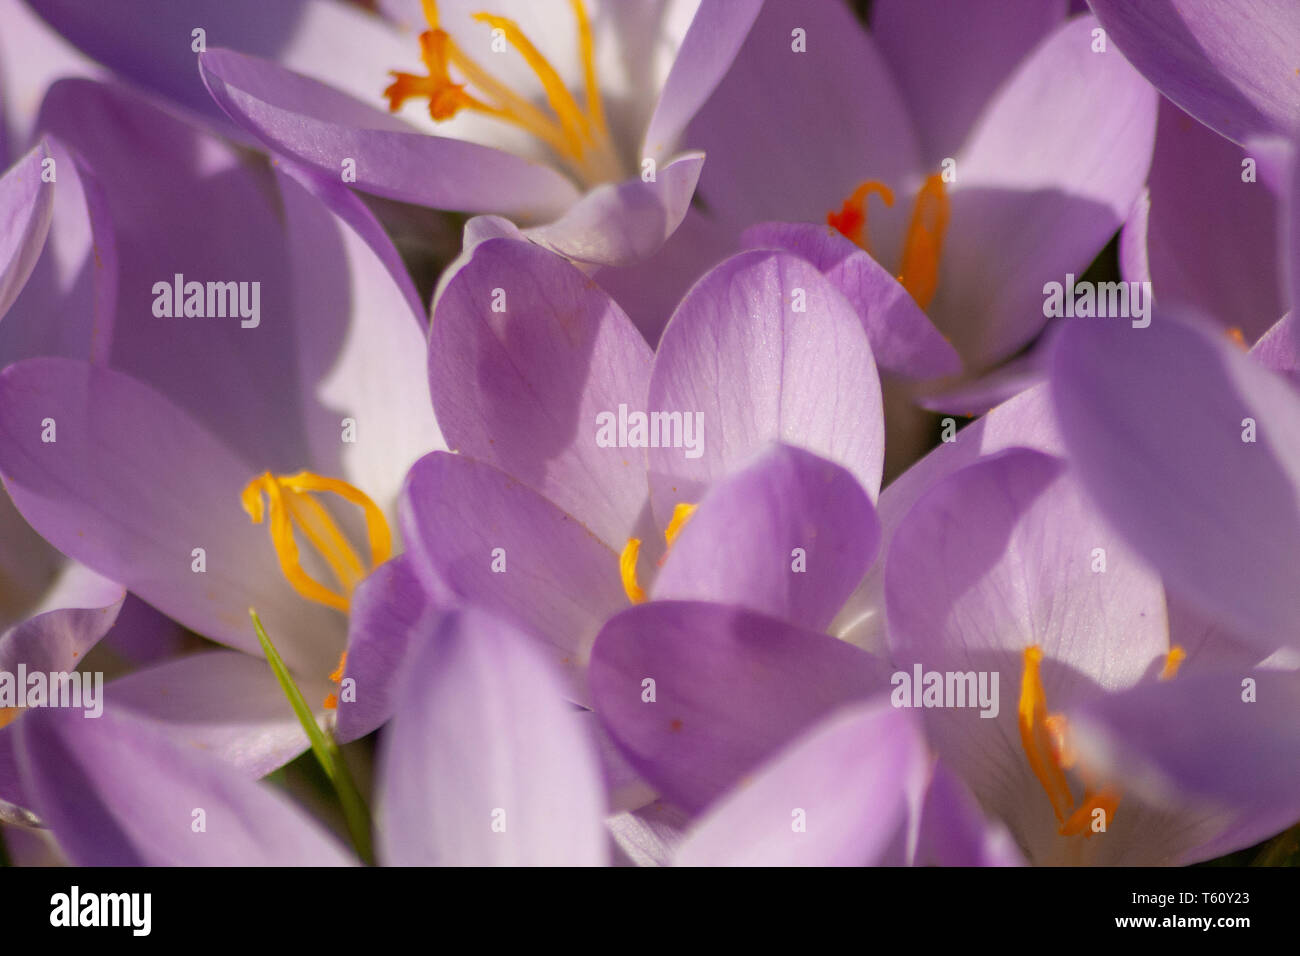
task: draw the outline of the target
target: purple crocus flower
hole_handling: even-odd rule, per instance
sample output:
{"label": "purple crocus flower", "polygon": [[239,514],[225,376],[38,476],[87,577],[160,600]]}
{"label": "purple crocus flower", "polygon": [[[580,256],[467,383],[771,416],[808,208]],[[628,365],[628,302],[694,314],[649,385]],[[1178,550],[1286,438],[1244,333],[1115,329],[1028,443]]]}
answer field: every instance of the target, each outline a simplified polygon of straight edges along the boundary
{"label": "purple crocus flower", "polygon": [[[586,700],[581,676],[594,635],[608,618],[635,601],[667,593],[667,578],[648,580],[694,503],[773,440],[795,443],[845,467],[835,486],[861,514],[879,487],[883,435],[878,382],[868,339],[857,314],[813,266],[780,252],[746,252],[710,272],[681,303],[655,356],[618,306],[571,263],[530,243],[495,237],[475,245],[436,299],[429,348],[429,385],[444,436],[458,454],[432,454],[415,465],[406,484],[403,528],[416,574],[401,582],[407,603],[423,590],[436,603],[463,601],[489,608],[539,636],[573,677],[572,698]],[[396,629],[380,610],[374,628],[356,632],[350,662],[365,667],[362,645],[391,656]],[[818,585],[847,594],[857,580],[851,567],[870,541],[843,541],[851,558],[835,582]],[[691,552],[675,545],[663,575]]]}
{"label": "purple crocus flower", "polygon": [[[590,728],[561,696],[562,682],[531,640],[504,623],[475,609],[442,615],[415,648],[381,752],[376,785],[376,850],[385,865],[601,865],[610,857],[603,823],[605,794]],[[219,760],[181,746],[145,719],[110,714],[88,730],[56,712],[43,712],[21,722],[18,752],[38,810],[74,863],[98,865],[342,865],[349,855],[314,822],[267,786],[249,781]]]}
{"label": "purple crocus flower", "polygon": [[1084,269],[1124,221],[1145,180],[1154,133],[1157,95],[1114,49],[1096,50],[1097,21],[1085,16],[1063,22],[1065,3],[880,2],[873,5],[871,35],[861,29],[843,4],[772,2],[766,4],[735,61],[688,131],[687,141],[709,153],[699,192],[710,212],[737,232],[758,220],[827,223],[889,269],[957,349],[969,373],[981,373],[1031,342],[1044,327],[1043,285]]}
{"label": "purple crocus flower", "polygon": [[[758,0],[704,0],[639,4],[503,0],[480,14],[481,3],[456,0],[386,3],[383,18],[317,0],[268,9],[262,4],[201,3],[180,12],[161,2],[141,17],[149,28],[124,32],[108,12],[55,0],[36,0],[36,10],[95,57],[194,105],[193,67],[176,62],[190,52],[176,40],[204,21],[210,50],[198,57],[204,84],[224,112],[257,141],[336,182],[345,181],[368,193],[447,210],[502,214],[532,227],[530,237],[572,258],[601,265],[634,262],[654,252],[686,214],[703,159],[698,153],[674,154],[687,122],[723,74],[757,11]],[[175,63],[168,76],[153,66]]]}
{"label": "purple crocus flower", "polygon": [[[369,570],[394,549],[392,508],[409,462],[442,443],[427,400],[422,354],[423,308],[389,240],[355,195],[280,164],[275,169],[139,96],[112,85],[69,79],[51,87],[38,124],[87,161],[97,181],[115,183],[104,199],[111,240],[97,246],[117,279],[96,322],[89,358],[44,357],[15,362],[0,373],[0,428],[5,432],[0,467],[17,509],[55,548],[128,589],[191,630],[232,648],[160,664],[108,685],[108,707],[163,718],[181,738],[225,754],[258,776],[304,749],[305,737],[288,712],[248,621],[247,608],[256,606],[313,703],[326,701],[345,641],[350,595]],[[351,545],[347,508],[363,516],[373,550]]]}
{"label": "purple crocus flower", "polygon": [[[1018,707],[1005,700],[982,711],[960,701],[936,701],[924,711],[928,735],[940,759],[968,785],[984,810],[1006,824],[1031,862],[1149,862],[1202,859],[1252,842],[1277,830],[1276,817],[1254,819],[1239,806],[1219,810],[1196,801],[1177,807],[1143,801],[1118,778],[1100,776],[1074,754],[1070,714],[1101,696],[1176,674],[1187,652],[1171,645],[1159,579],[1130,553],[1088,504],[1061,461],[1036,451],[1010,450],[975,462],[934,482],[897,526],[885,562],[890,660],[904,673],[941,674],[940,688],[951,685],[947,674],[1000,675],[999,687],[1016,691]],[[591,675],[594,705],[627,758],[665,795],[689,809],[717,799],[787,736],[835,707],[876,694],[888,665],[824,635],[721,605],[657,602],[629,610],[606,625],[594,648]],[[648,707],[634,693],[643,677],[658,675],[656,704]],[[916,702],[893,677],[895,706]]]}

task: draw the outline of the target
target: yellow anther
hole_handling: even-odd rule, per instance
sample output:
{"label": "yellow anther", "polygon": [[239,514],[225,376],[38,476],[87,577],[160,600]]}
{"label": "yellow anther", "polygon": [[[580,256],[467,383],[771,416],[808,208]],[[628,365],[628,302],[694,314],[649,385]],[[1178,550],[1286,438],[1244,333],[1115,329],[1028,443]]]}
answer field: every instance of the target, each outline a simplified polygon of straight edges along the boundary
{"label": "yellow anther", "polygon": [[334,683],[340,683],[343,679],[346,667],[347,657],[346,649],[341,655],[336,669],[329,676],[329,680]]}
{"label": "yellow anther", "polygon": [[1048,721],[1045,694],[1040,675],[1040,665],[1043,656],[1041,648],[1035,645],[1025,649],[1018,719],[1022,744],[1031,768],[1047,795],[1058,821],[1064,823],[1073,801],[1066,778],[1059,763],[1060,744],[1054,740]]}
{"label": "yellow anther", "polygon": [[1094,814],[1099,808],[1102,812],[1102,824],[1108,828],[1122,796],[1116,791],[1107,787],[1096,793],[1087,793],[1081,806],[1059,827],[1058,832],[1065,837],[1081,833],[1086,837],[1092,836],[1092,825]]}
{"label": "yellow anther", "polygon": [[[277,476],[267,472],[252,479],[241,494],[241,503],[255,524],[264,523],[269,505],[271,539],[285,577],[303,597],[347,613],[352,591],[371,570],[388,560],[392,553],[391,533],[383,513],[364,493],[344,482],[304,471],[296,474]],[[325,508],[310,495],[328,491],[361,508],[365,521],[370,552],[369,566],[365,565]],[[332,589],[312,578],[302,567],[295,531],[301,531],[336,577],[338,588]]]}
{"label": "yellow anther", "polygon": [[646,595],[643,589],[639,586],[637,578],[637,565],[642,541],[638,538],[629,538],[620,556],[619,562],[621,579],[626,594],[632,604],[639,604],[646,602]]}
{"label": "yellow anther", "polygon": [[1172,645],[1166,656],[1165,663],[1159,678],[1161,680],[1170,680],[1176,676],[1182,663],[1186,659],[1187,655],[1184,649],[1178,645]]}
{"label": "yellow anther", "polygon": [[937,289],[940,258],[950,211],[950,205],[941,174],[933,174],[928,177],[917,195],[910,224],[905,240],[898,279],[922,309],[928,307]]}
{"label": "yellow anther", "polygon": [[697,508],[697,504],[683,503],[676,504],[670,522],[665,531],[666,544],[671,547]]}
{"label": "yellow anther", "polygon": [[827,224],[838,231],[865,251],[871,254],[871,250],[868,227],[868,200],[871,195],[879,195],[887,207],[892,207],[894,200],[893,192],[881,182],[873,180],[861,183],[844,202],[839,212],[827,212]]}
{"label": "yellow anther", "polygon": [[[553,66],[512,19],[484,12],[473,14],[473,20],[488,25],[516,50],[540,81],[553,117],[500,81],[464,51],[440,26],[436,0],[421,0],[429,29],[420,35],[421,55],[428,76],[391,71],[394,80],[384,92],[393,112],[410,98],[428,98],[430,115],[437,121],[449,119],[465,108],[522,128],[548,145],[589,186],[619,178],[620,171],[607,128],[597,80],[592,29],[582,0],[570,0],[577,24],[586,103],[584,111]],[[453,81],[450,71],[453,66],[465,80],[461,84]],[[466,85],[473,87],[479,95],[467,93]]]}
{"label": "yellow anther", "polygon": [[0,730],[16,719],[20,712],[20,708],[14,707],[0,707]]}

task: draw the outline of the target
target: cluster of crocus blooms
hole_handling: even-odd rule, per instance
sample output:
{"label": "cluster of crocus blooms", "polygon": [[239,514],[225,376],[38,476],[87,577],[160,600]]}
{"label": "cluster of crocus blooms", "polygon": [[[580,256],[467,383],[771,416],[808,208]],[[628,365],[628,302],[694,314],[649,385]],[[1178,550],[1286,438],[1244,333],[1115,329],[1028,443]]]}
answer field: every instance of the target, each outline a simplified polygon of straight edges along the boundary
{"label": "cluster of crocus blooms", "polygon": [[[875,0],[865,15],[844,0],[299,0],[284,4],[143,0],[140,23],[119,30],[110,6],[54,0],[0,1],[0,673],[108,671],[101,718],[45,701],[0,702],[0,859],[92,865],[1086,865],[1198,863],[1255,847],[1300,822],[1300,152],[1300,15],[1289,0],[1199,0],[1146,5],[1110,0]],[[376,753],[374,779],[338,789],[348,829],[331,830],[269,774],[314,751],[334,781],[340,747]],[[1052,318],[1044,294],[1068,278],[1151,288],[1151,317]],[[410,249],[420,228],[456,236],[436,262]],[[246,289],[256,290],[258,321],[240,322]],[[162,316],[156,284],[179,291]]]}

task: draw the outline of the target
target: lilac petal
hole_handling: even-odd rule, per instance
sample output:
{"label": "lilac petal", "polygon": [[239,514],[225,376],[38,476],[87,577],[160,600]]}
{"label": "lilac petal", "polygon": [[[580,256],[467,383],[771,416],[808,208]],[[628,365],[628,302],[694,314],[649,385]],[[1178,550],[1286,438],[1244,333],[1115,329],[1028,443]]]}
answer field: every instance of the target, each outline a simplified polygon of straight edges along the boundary
{"label": "lilac petal", "polygon": [[43,142],[31,150],[0,177],[0,320],[4,316],[24,286],[41,253],[52,216],[54,189],[42,181],[42,167],[50,156],[49,147]]}
{"label": "lilac petal", "polygon": [[[736,468],[771,440],[800,446],[849,469],[874,500],[879,488],[883,459],[883,422],[878,376],[867,337],[856,311],[810,263],[786,253],[753,250],[731,258],[705,276],[683,300],[665,332],[654,361],[648,403],[651,410],[692,414],[703,426],[696,447],[650,448],[648,454],[653,511],[662,528],[677,503],[697,501],[708,484]],[[807,312],[793,311],[803,301]]]}
{"label": "lilac petal", "polygon": [[969,364],[979,367],[1011,355],[1037,335],[1045,323],[1043,285],[1050,281],[1064,282],[1067,272],[1081,273],[1124,221],[1144,184],[1155,130],[1157,95],[1114,49],[1104,54],[1091,52],[1092,18],[1070,20],[1036,48],[989,104],[957,159],[949,226],[945,236],[937,295],[928,312]]}
{"label": "lilac petal", "polygon": [[1119,0],[1089,0],[1109,38],[1154,86],[1188,113],[1230,139],[1243,144],[1250,135],[1292,131],[1300,120],[1295,93],[1294,52],[1300,45],[1300,21],[1290,0],[1155,0],[1137,4]]}
{"label": "lilac petal", "polygon": [[1006,827],[988,819],[966,786],[941,762],[937,762],[925,792],[913,865],[980,867],[1025,865],[1025,861]]}
{"label": "lilac petal", "polygon": [[[114,714],[130,713],[149,720],[181,746],[206,752],[235,768],[252,780],[259,778],[291,761],[308,748],[308,740],[267,661],[247,654],[221,650],[189,655],[138,671],[105,685],[106,708]],[[325,713],[323,705],[326,694],[336,689],[321,675],[294,678],[319,721]]]}
{"label": "lilac petal", "polygon": [[495,238],[477,244],[471,258],[444,287],[435,305],[429,345],[429,383],[434,409],[450,447],[494,465],[538,491],[580,521],[610,547],[621,550],[645,503],[647,491],[640,451],[597,446],[601,414],[617,415],[620,405],[642,409],[653,354],[616,304],[578,269],[555,254],[524,242]]}
{"label": "lilac petal", "polygon": [[860,580],[874,557],[880,530],[871,501],[856,479],[847,471],[808,452],[780,444],[758,456],[753,464],[714,483],[675,541],[653,589],[653,599],[708,600],[743,606],[812,630],[823,630]]}
{"label": "lilac petal", "polygon": [[1147,240],[1153,289],[1157,298],[1196,308],[1242,330],[1248,341],[1254,341],[1284,310],[1278,280],[1278,209],[1276,199],[1261,182],[1242,182],[1242,160],[1247,153],[1162,100],[1149,184],[1151,203]]}
{"label": "lilac petal", "polygon": [[[444,605],[460,599],[501,615],[540,637],[554,660],[574,672],[585,665],[590,646],[603,622],[628,605],[619,576],[618,555],[576,520],[516,480],[489,465],[464,456],[434,452],[413,466],[404,495],[402,528],[415,569],[433,596]],[[577,677],[569,691],[580,702],[585,695]]]}
{"label": "lilac petal", "polygon": [[[759,763],[807,727],[842,704],[884,689],[888,680],[883,663],[842,642],[738,607],[708,603],[658,601],[632,608],[608,622],[593,650],[589,676],[594,708],[627,758],[664,797],[688,810],[697,810],[720,796]],[[653,685],[654,701],[645,699]]]}
{"label": "lilac petal", "polygon": [[1300,673],[1234,669],[1179,677],[1173,681],[1149,682],[1123,693],[1101,696],[1069,715],[1081,757],[1149,798],[1178,803],[1195,796],[1267,821],[1259,829],[1259,839],[1286,826],[1300,816],[1300,800],[1295,791],[1295,768],[1300,760],[1300,735],[1295,717],[1300,710]]}
{"label": "lilac petal", "polygon": [[[954,434],[952,442],[942,442],[921,460],[915,463],[884,489],[876,507],[882,530],[881,554],[888,554],[890,543],[899,524],[923,493],[944,477],[979,459],[1013,447],[1033,448],[1053,455],[1064,455],[1064,448],[1058,433],[1047,387],[1044,383],[1032,387],[996,407],[987,414]],[[884,561],[874,565],[831,626],[831,632],[860,647],[875,652],[884,649]]]}
{"label": "lilac petal", "polygon": [[1148,239],[1151,201],[1149,189],[1144,189],[1134,203],[1121,231],[1119,249],[1119,262],[1121,277],[1125,282],[1151,282],[1151,274],[1148,249]]}
{"label": "lilac petal", "polygon": [[206,47],[232,47],[249,54],[270,58],[288,68],[312,74],[353,95],[381,103],[388,69],[403,66],[415,49],[414,38],[398,32],[350,4],[305,0],[292,0],[270,4],[255,0],[193,0],[181,6],[165,0],[138,0],[129,18],[107,8],[68,0],[33,0],[32,5],[43,18],[81,50],[139,86],[156,92],[206,116],[219,116],[199,77],[191,30],[204,27]]}
{"label": "lilac petal", "polygon": [[807,224],[766,223],[749,228],[740,238],[744,247],[786,250],[810,261],[850,301],[862,319],[879,368],[905,378],[921,380],[956,374],[961,371],[961,360],[949,342],[942,336],[897,279],[861,248],[830,227]]}
{"label": "lilac petal", "polygon": [[[1295,621],[1300,618],[1300,595],[1291,570],[1300,565],[1300,397],[1284,379],[1263,369],[1220,336],[1180,320],[1179,314],[1158,307],[1149,328],[1135,329],[1101,320],[1081,320],[1064,326],[1051,355],[1052,394],[1062,433],[1083,483],[1117,529],[1160,571],[1169,588],[1240,635],[1267,648],[1296,641]],[[1257,442],[1242,441],[1249,427],[1255,427]]]}
{"label": "lilac petal", "polygon": [[674,863],[688,866],[858,866],[879,864],[907,817],[907,780],[924,774],[928,757],[919,722],[907,712],[894,709],[884,697],[846,708],[825,719],[755,771],[745,784],[721,799],[697,825],[680,848]]}
{"label": "lilac petal", "polygon": [[[1131,555],[1091,507],[1060,461],[1035,451],[1014,449],[966,467],[935,484],[916,504],[895,532],[886,561],[885,578],[891,658],[909,682],[896,684],[893,692],[920,704],[917,671],[985,675],[985,700],[924,711],[938,755],[971,786],[983,806],[1015,826],[1022,839],[1034,822],[1020,818],[1025,796],[1039,790],[1019,742],[1016,701],[1026,648],[1036,645],[1043,651],[1042,680],[1050,709],[1058,712],[1100,691],[1128,687],[1144,677],[1169,646],[1163,594],[1159,579]],[[1105,571],[1097,572],[1098,549],[1102,549]]]}
{"label": "lilac petal", "polygon": [[642,144],[642,155],[660,158],[672,153],[688,124],[721,82],[749,32],[762,6],[761,0],[701,0],[662,88]]}
{"label": "lilac petal", "polygon": [[703,153],[693,153],[674,159],[657,171],[654,181],[646,182],[639,178],[598,186],[580,199],[556,221],[525,230],[525,234],[536,243],[575,261],[599,265],[616,266],[634,263],[653,255],[674,232],[689,208],[704,160]]}
{"label": "lilac petal", "polygon": [[[27,282],[0,325],[0,363],[4,364],[24,358],[53,355],[100,360],[108,355],[117,301],[119,275],[116,238],[108,199],[101,183],[84,161],[52,134],[44,138],[54,165],[50,170],[58,179],[47,187],[53,191],[52,219],[43,252]],[[63,317],[57,323],[49,320],[53,313]]]}
{"label": "lilac petal", "polygon": [[[290,588],[280,571],[265,528],[251,524],[239,505],[239,492],[257,471],[157,392],[117,372],[66,359],[31,359],[8,367],[0,376],[0,470],[17,507],[41,534],[64,553],[125,586],[200,634],[258,656],[261,652],[247,615],[248,607],[256,607],[286,661],[303,672],[324,674],[333,669],[341,643],[329,639],[342,631],[332,611],[305,601]],[[196,548],[204,548],[206,569],[201,575],[192,571]],[[52,419],[56,441],[41,441]]]}
{"label": "lilac petal", "polygon": [[1018,64],[1066,16],[1066,0],[1016,0],[998,5],[995,14],[981,4],[957,0],[880,0],[871,9],[872,33],[899,86],[917,131],[928,164],[937,165],[941,159],[954,155],[984,106]]}
{"label": "lilac petal", "polygon": [[932,393],[924,392],[914,400],[923,408],[940,413],[950,413],[969,418],[980,416],[1045,380],[1041,350],[1036,345],[1027,352],[1002,364],[991,372]]}
{"label": "lilac petal", "polygon": [[114,624],[126,595],[123,589],[83,569],[70,565],[69,572],[88,581],[80,597],[64,594],[68,603],[32,616],[0,634],[0,671],[13,672],[20,662],[30,671],[55,672],[76,670],[85,654],[103,638]]}
{"label": "lilac petal", "polygon": [[200,56],[200,69],[210,93],[232,119],[274,149],[330,177],[340,177],[345,158],[355,160],[355,187],[381,196],[447,210],[496,213],[533,220],[553,217],[578,198],[576,187],[552,168],[490,147],[421,132],[367,104],[319,82],[266,61],[227,50],[213,50]]}
{"label": "lilac petal", "polygon": [[624,310],[649,344],[656,346],[673,311],[697,279],[736,250],[735,237],[732,232],[692,206],[674,233],[653,256],[631,266],[601,268],[593,276]]}
{"label": "lilac petal", "polygon": [[445,615],[431,639],[416,652],[410,679],[384,741],[379,767],[378,846],[381,858],[389,865],[596,865],[606,862],[603,795],[597,759],[576,712],[562,700],[562,684],[525,636],[498,620],[473,609]]}
{"label": "lilac petal", "polygon": [[[690,125],[685,144],[708,153],[699,191],[713,214],[738,229],[762,221],[825,222],[827,212],[836,211],[861,182],[875,178],[895,188],[918,169],[920,159],[911,124],[889,71],[868,35],[843,3],[770,0],[763,8],[726,75]],[[883,260],[893,262],[897,251],[886,239],[904,226],[906,213],[896,204],[893,210],[872,206],[872,235],[880,234]],[[807,52],[795,52],[793,30],[803,29]]]}
{"label": "lilac petal", "polygon": [[1297,312],[1293,311],[1285,316],[1272,326],[1253,346],[1250,353],[1254,359],[1266,368],[1286,376],[1296,387],[1300,389],[1300,329],[1298,325]]}
{"label": "lilac petal", "polygon": [[1290,175],[1283,189],[1287,201],[1283,208],[1282,250],[1284,257],[1283,267],[1287,304],[1293,314],[1300,310],[1300,140],[1290,151]]}
{"label": "lilac petal", "polygon": [[[426,328],[424,310],[394,247],[360,199],[341,185],[314,182],[296,169],[293,176],[278,176],[293,282],[293,303],[299,326],[298,364],[303,395],[299,407],[309,448],[305,462],[317,472],[338,476],[361,489],[389,515],[393,514],[405,473],[422,455],[445,446],[428,399],[428,382],[424,356]],[[350,440],[340,441],[350,419]]]}
{"label": "lilac petal", "polygon": [[[85,721],[78,712],[43,709],[27,714],[16,724],[20,762],[38,814],[50,826],[68,857],[78,865],[336,866],[349,864],[348,855],[317,823],[270,788],[241,778],[223,763],[176,744],[151,722],[116,714]],[[204,829],[198,831],[196,810],[203,810]]]}
{"label": "lilac petal", "polygon": [[354,594],[350,606],[348,646],[344,680],[354,680],[355,693],[351,700],[346,692],[338,694],[336,738],[345,743],[367,735],[387,721],[395,708],[398,681],[406,674],[410,649],[415,641],[432,627],[430,600],[408,554],[401,555],[378,568],[365,579]]}

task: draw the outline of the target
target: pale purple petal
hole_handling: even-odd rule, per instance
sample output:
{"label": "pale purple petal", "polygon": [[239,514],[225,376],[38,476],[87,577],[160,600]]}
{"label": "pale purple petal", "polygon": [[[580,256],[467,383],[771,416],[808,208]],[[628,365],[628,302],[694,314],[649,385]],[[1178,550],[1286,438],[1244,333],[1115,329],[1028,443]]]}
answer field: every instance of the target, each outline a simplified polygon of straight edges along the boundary
{"label": "pale purple petal", "polygon": [[589,677],[595,709],[626,757],[664,797],[688,810],[697,810],[715,799],[802,730],[840,705],[882,691],[888,683],[883,663],[838,640],[743,609],[712,603],[655,601],[626,611],[605,625],[593,651]]}
{"label": "pale purple petal", "polygon": [[760,454],[752,464],[714,483],[675,541],[651,592],[654,599],[707,600],[743,606],[813,630],[823,630],[861,579],[875,555],[880,530],[871,501],[856,479],[843,468],[800,449],[780,444]]}
{"label": "pale purple petal", "polygon": [[153,723],[113,713],[88,721],[77,712],[45,709],[26,714],[17,725],[19,759],[36,809],[73,862],[80,865],[338,866],[350,863],[347,853],[313,820],[273,789],[241,778],[225,764],[174,743]]}
{"label": "pale purple petal", "polygon": [[1079,320],[1064,326],[1051,355],[1052,394],[1062,434],[1084,485],[1120,533],[1159,570],[1169,588],[1244,638],[1270,650],[1280,642],[1295,643],[1300,599],[1293,572],[1300,562],[1300,397],[1285,379],[1260,367],[1221,335],[1181,320],[1178,313],[1158,307],[1149,328],[1137,329],[1103,320]]}
{"label": "pale purple petal", "polygon": [[382,860],[389,865],[600,865],[607,857],[602,786],[595,753],[576,712],[563,699],[562,685],[527,637],[500,621],[472,609],[445,616],[428,642],[418,650],[380,756],[377,816],[378,848]]}
{"label": "pale purple petal", "polygon": [[42,182],[42,169],[50,155],[48,146],[42,143],[30,151],[0,177],[0,320],[4,316],[24,286],[41,253],[52,217],[54,190],[51,184]]}
{"label": "pale purple petal", "polygon": [[650,448],[648,454],[653,511],[662,528],[678,502],[697,501],[708,484],[734,469],[771,440],[799,446],[849,469],[874,500],[879,488],[883,459],[883,421],[878,374],[864,327],[853,307],[811,264],[787,253],[753,250],[731,258],[704,277],[684,299],[664,333],[650,377],[649,409],[693,415],[703,427],[694,451],[688,447]]}

